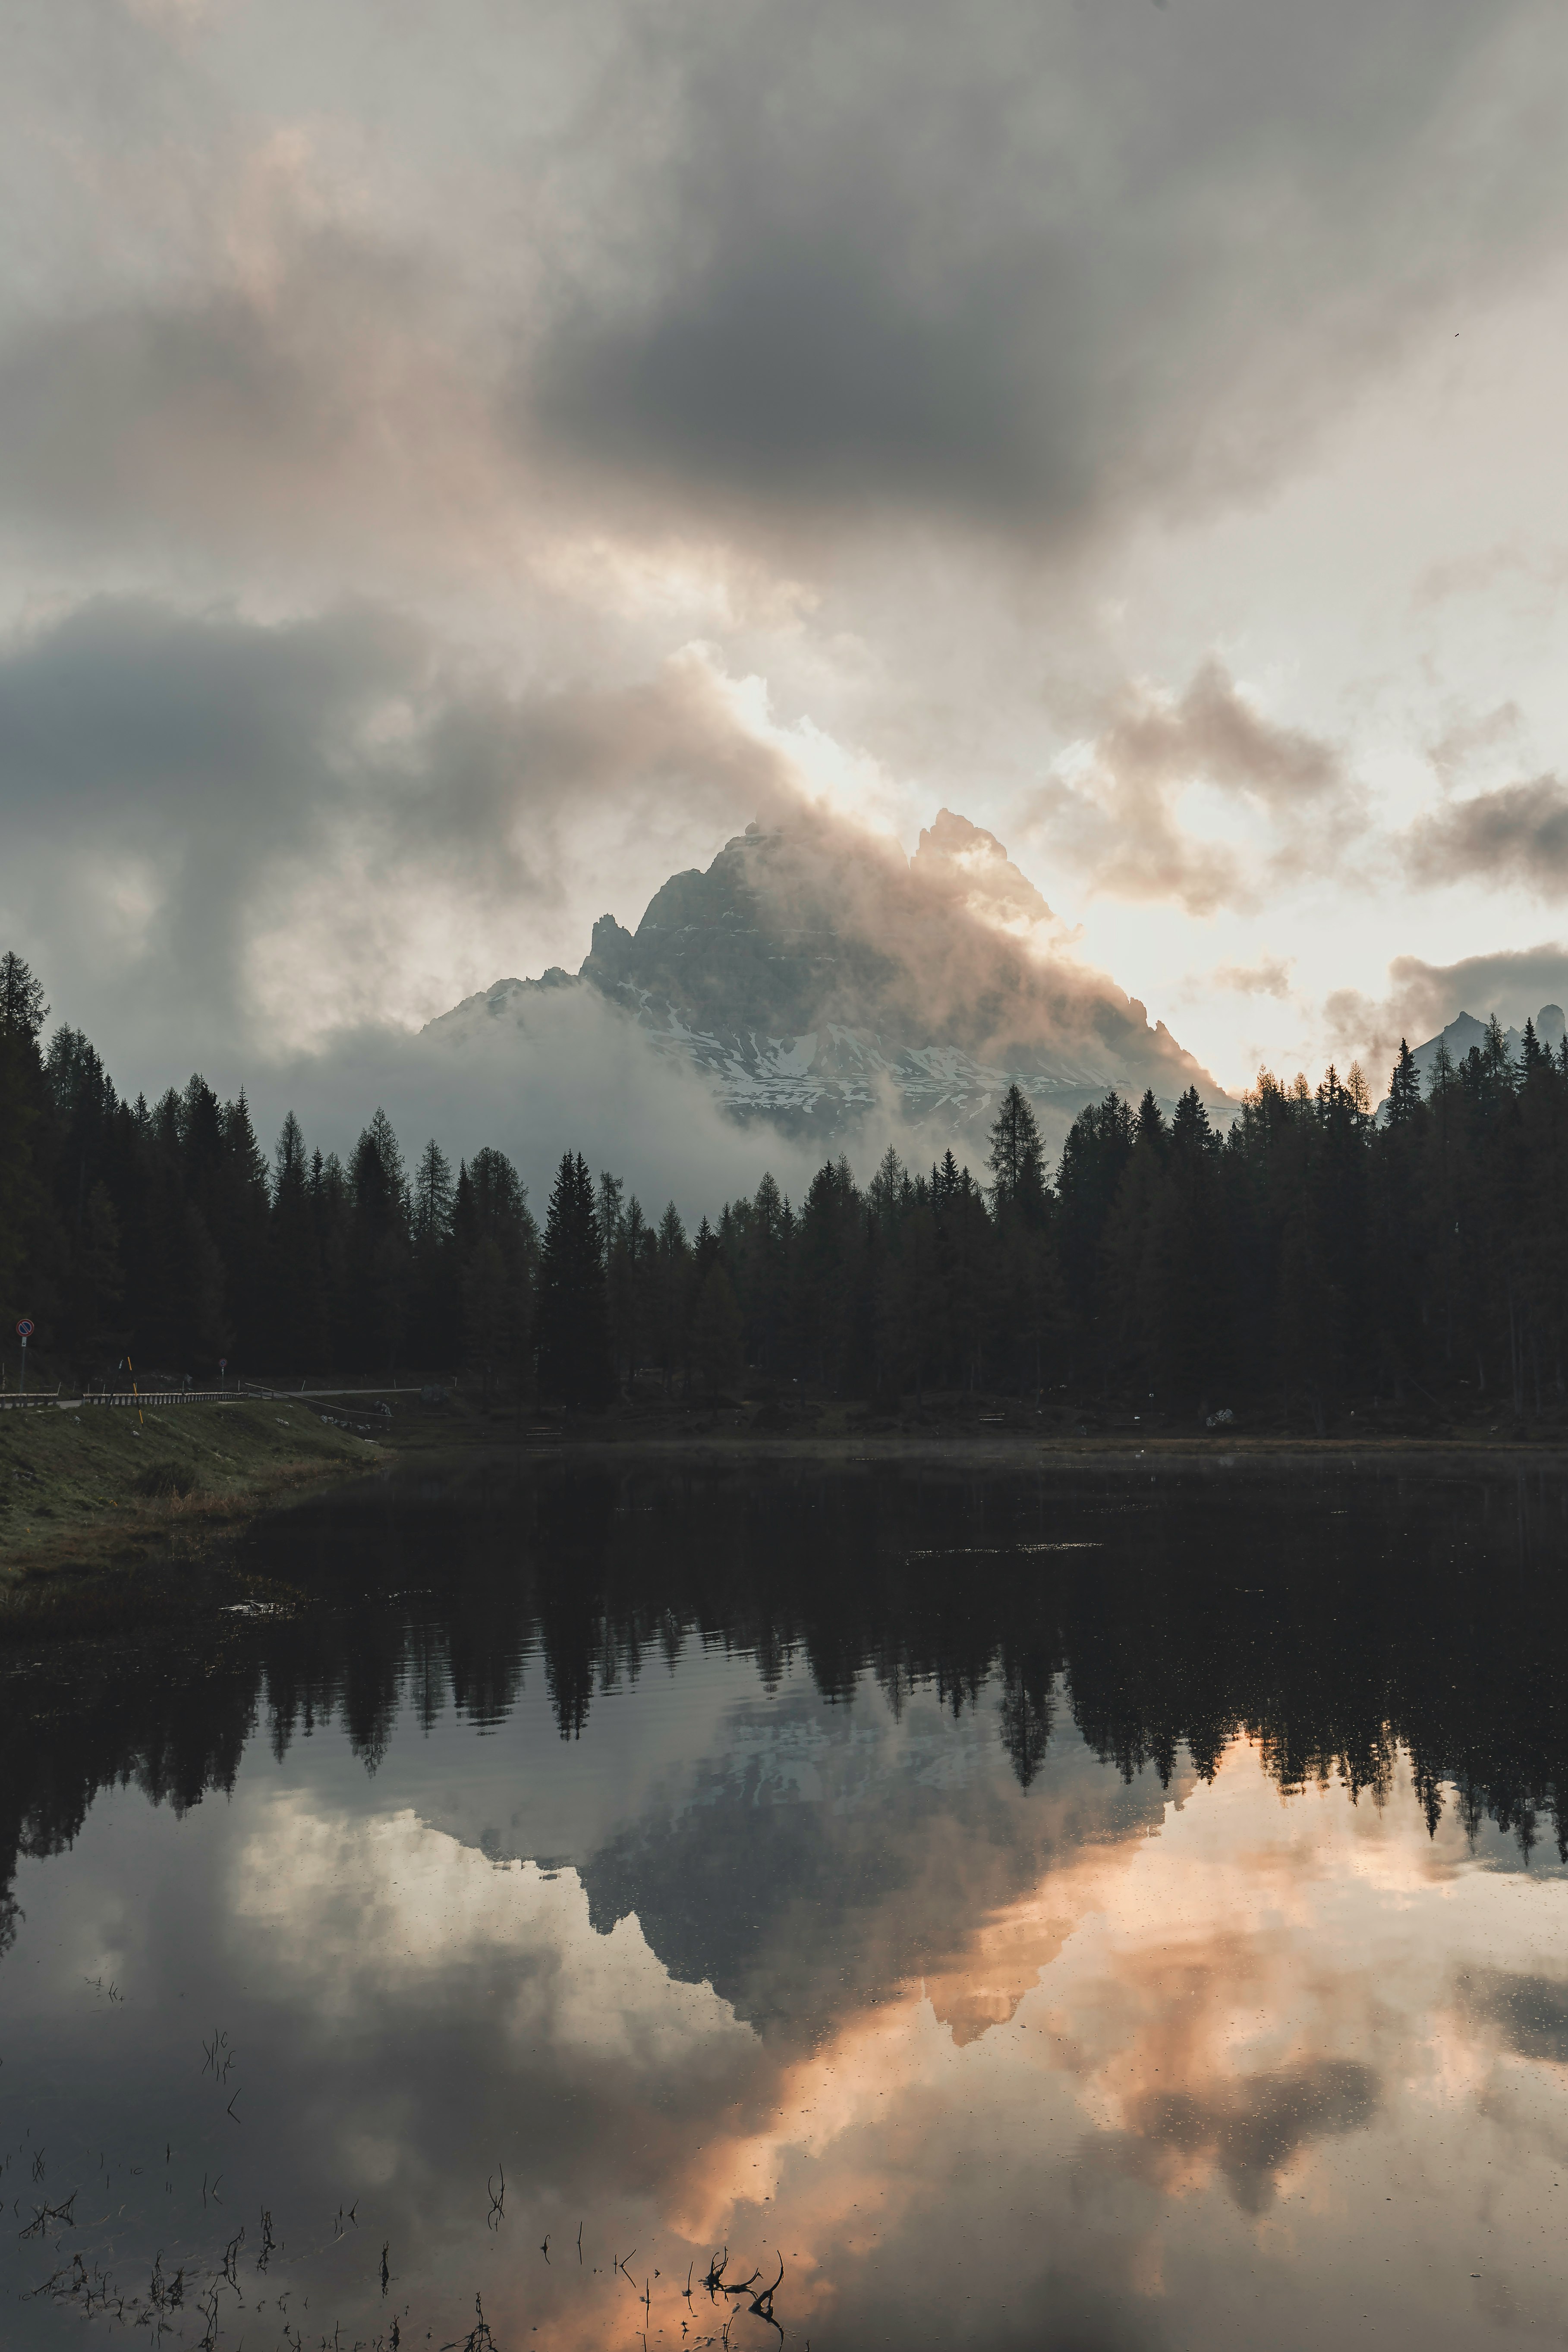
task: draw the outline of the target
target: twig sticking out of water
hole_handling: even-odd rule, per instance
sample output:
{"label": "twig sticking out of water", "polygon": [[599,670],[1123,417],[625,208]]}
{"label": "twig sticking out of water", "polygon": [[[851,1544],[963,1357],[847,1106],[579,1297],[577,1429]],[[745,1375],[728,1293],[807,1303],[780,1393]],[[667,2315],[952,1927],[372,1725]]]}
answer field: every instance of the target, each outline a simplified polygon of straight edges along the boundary
{"label": "twig sticking out of water", "polygon": [[216,2030],[210,2045],[204,2042],[204,2074],[210,2070],[218,2083],[226,2080],[237,2053],[231,2046],[227,2032]]}
{"label": "twig sticking out of water", "polygon": [[549,2254],[550,2234],[547,2231],[546,2236],[540,2249],[548,2264],[550,2259]]}
{"label": "twig sticking out of water", "polygon": [[384,2298],[387,2294],[390,2276],[388,2263],[389,2242],[384,2242],[381,2255],[381,2292]]}
{"label": "twig sticking out of water", "polygon": [[498,2232],[504,2213],[505,2180],[503,2165],[498,2168],[500,2181],[499,2191],[490,2180],[487,2179],[487,2189],[489,2199],[489,2210],[487,2219],[487,2227]]}
{"label": "twig sticking out of water", "polygon": [[773,2297],[784,2277],[784,2263],[781,2251],[779,2257],[778,2276],[771,2285],[762,2290],[749,2306],[750,2312],[775,2328],[783,2338],[784,2331],[773,2312]]}
{"label": "twig sticking out of water", "polygon": [[277,2244],[273,2232],[271,2213],[268,2209],[262,2209],[260,2223],[261,2241],[256,2266],[258,2272],[264,2272],[267,2268],[269,2258]]}
{"label": "twig sticking out of water", "polygon": [[480,2294],[476,2292],[475,2305],[477,2319],[476,2325],[466,2338],[443,2347],[440,2352],[498,2352],[492,2335],[483,2315]]}
{"label": "twig sticking out of water", "polygon": [[198,2342],[196,2352],[216,2352],[217,2285],[215,2281],[209,2288],[207,2295],[199,2306],[205,2322],[204,2332]]}
{"label": "twig sticking out of water", "polygon": [[167,2314],[181,2308],[184,2303],[184,2271],[182,2267],[171,2280],[165,2280],[162,2267],[161,2249],[156,2256],[150,2282],[148,2302],[157,2340],[174,2326]]}
{"label": "twig sticking out of water", "polygon": [[44,2236],[50,2226],[58,2223],[67,2227],[73,2226],[73,2207],[79,2191],[73,2191],[68,2199],[58,2206],[44,2204],[36,2209],[33,2221],[17,2234],[23,2242],[33,2236]]}

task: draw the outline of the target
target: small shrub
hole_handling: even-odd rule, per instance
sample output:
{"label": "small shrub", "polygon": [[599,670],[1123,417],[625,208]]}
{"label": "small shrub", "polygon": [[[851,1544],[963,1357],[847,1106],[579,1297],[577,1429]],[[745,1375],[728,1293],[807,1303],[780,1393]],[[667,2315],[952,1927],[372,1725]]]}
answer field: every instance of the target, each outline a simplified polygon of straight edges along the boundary
{"label": "small shrub", "polygon": [[195,1470],[187,1465],[170,1461],[151,1464],[135,1480],[135,1491],[144,1496],[162,1499],[188,1497],[196,1491],[198,1483]]}

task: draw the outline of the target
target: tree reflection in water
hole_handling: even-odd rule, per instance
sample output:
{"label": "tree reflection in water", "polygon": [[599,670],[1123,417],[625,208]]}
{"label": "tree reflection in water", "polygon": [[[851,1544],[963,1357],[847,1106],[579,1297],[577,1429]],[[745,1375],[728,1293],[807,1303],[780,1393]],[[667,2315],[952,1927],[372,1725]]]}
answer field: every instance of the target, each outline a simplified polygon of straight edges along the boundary
{"label": "tree reflection in water", "polygon": [[[934,2341],[977,2328],[988,2343],[1318,2341],[1376,2305],[1456,2344],[1546,2310],[1524,2249],[1563,2137],[1568,1989],[1560,1969],[1565,1491],[1555,1476],[1159,1475],[600,1471],[536,1465],[327,1497],[258,1526],[234,1571],[281,1614],[225,1613],[9,1658],[0,1722],[1,2032],[11,2146],[61,2097],[53,2140],[184,2147],[191,2196],[214,2170],[279,2226],[269,2288],[214,2273],[247,2326],[295,2327],[294,2291],[365,2340],[389,2280],[426,2316],[482,2309],[498,2336],[617,2342],[626,2324],[680,2341],[680,2283],[735,2251],[734,2340]],[[195,2206],[176,2250],[177,2163],[144,2256],[186,2265],[188,2312],[237,2227]],[[383,2253],[364,2306],[321,2269],[310,2215],[356,2209]],[[239,2116],[208,2116],[183,2074],[192,2014],[238,2053]],[[79,1951],[128,1994],[138,2041],[109,2044],[104,2004],[69,1973]],[[1493,2284],[1479,2179],[1508,2189],[1513,2283]],[[588,2229],[582,2263],[521,2258]]]}

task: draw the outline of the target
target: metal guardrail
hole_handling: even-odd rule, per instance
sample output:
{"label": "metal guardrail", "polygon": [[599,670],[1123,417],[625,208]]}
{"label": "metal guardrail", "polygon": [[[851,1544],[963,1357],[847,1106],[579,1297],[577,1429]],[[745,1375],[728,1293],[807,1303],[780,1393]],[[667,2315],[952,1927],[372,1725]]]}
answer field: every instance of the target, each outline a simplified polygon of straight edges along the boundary
{"label": "metal guardrail", "polygon": [[85,1406],[127,1407],[204,1403],[233,1403],[240,1401],[233,1391],[103,1391],[67,1397],[52,1393],[32,1396],[24,1393],[0,1396],[0,1410],[36,1410],[55,1409],[77,1412]]}
{"label": "metal guardrail", "polygon": [[335,1389],[278,1389],[251,1384],[232,1390],[169,1389],[89,1392],[67,1397],[55,1392],[0,1393],[0,1411],[79,1410],[84,1407],[135,1407],[253,1402],[289,1402],[312,1405],[319,1400],[371,1400],[393,1396],[419,1397],[423,1392],[421,1384],[389,1384],[382,1388],[367,1387]]}

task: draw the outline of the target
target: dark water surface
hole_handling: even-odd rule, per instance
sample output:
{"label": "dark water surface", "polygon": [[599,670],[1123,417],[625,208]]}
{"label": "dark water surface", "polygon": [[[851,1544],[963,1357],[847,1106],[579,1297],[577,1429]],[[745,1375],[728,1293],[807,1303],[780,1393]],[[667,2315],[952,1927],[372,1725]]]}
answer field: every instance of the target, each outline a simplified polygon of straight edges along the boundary
{"label": "dark water surface", "polygon": [[1554,1475],[1131,1474],[592,1470],[529,1465],[350,1490],[264,1521],[240,1547],[259,1610],[0,1662],[0,2345],[34,2347],[121,2339],[230,2347],[696,2346],[1132,2347],[1568,2343],[1568,1891],[1560,1828],[1568,1725],[1568,1488]]}

